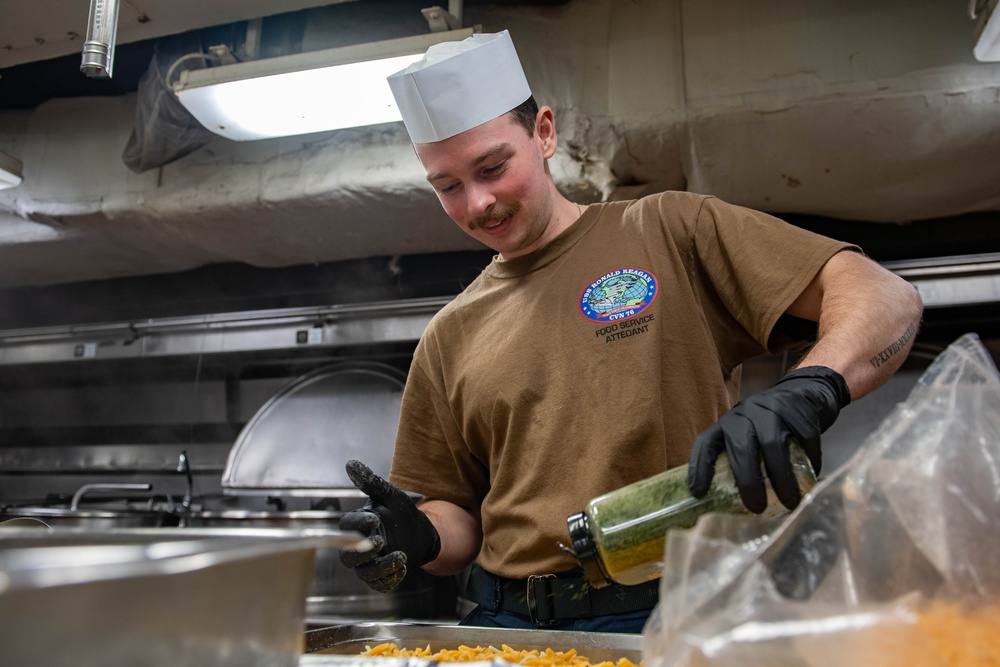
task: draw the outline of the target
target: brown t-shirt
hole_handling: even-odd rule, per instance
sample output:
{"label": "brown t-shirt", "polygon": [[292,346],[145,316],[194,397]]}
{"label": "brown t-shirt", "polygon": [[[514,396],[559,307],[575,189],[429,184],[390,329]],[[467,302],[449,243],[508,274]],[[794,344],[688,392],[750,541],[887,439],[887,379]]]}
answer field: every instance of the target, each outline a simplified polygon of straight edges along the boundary
{"label": "brown t-shirt", "polygon": [[693,439],[734,403],[739,392],[740,364],[752,356],[802,343],[801,334],[774,325],[831,256],[849,245],[804,231],[764,214],[691,193],[669,192],[633,201],[594,205],[557,239],[531,254],[509,260],[495,259],[480,276],[432,320],[415,352],[404,394],[390,481],[406,490],[482,511],[484,542],[477,562],[490,573],[512,578],[571,569],[578,564],[556,544],[568,544],[566,516],[582,510],[591,498],[687,462]]}

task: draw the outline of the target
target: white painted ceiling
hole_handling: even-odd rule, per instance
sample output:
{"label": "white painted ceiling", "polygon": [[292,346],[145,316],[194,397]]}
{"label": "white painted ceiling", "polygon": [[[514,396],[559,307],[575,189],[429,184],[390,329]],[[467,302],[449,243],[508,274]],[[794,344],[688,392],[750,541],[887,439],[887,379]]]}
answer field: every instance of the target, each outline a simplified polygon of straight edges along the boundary
{"label": "white painted ceiling", "polygon": [[[73,53],[80,53],[86,37],[90,0],[0,0],[0,69],[25,63],[45,60]],[[119,0],[117,44],[126,44],[192,30],[336,3],[328,0],[174,0]]]}
{"label": "white painted ceiling", "polygon": [[[462,23],[511,31],[536,98],[556,110],[561,146],[551,166],[558,185],[579,202],[626,198],[666,188],[688,189],[779,214],[802,214],[873,223],[896,223],[1000,210],[1000,64],[980,64],[972,58],[973,28],[964,0],[570,0],[555,3],[465,2]],[[444,216],[425,181],[400,124],[257,142],[236,143],[220,138],[162,167],[135,174],[122,163],[122,152],[136,124],[137,93],[55,95],[30,108],[4,103],[4,76],[41,61],[64,70],[76,67],[87,19],[87,0],[0,0],[0,151],[23,161],[24,184],[0,193],[0,286],[50,284],[178,271],[226,261],[276,267],[386,255],[401,255],[480,248]],[[116,68],[143,69],[147,63],[122,63],[123,46],[162,36],[332,3],[306,0],[122,0]],[[335,6],[311,12],[301,42],[306,51],[343,38]],[[389,1],[357,0],[346,5],[363,7],[383,22]]]}

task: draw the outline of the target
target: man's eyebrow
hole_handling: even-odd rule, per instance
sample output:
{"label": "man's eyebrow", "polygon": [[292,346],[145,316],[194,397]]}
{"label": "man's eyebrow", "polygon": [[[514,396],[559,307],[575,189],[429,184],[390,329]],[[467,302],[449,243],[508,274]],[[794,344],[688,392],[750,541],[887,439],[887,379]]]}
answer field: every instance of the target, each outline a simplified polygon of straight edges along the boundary
{"label": "man's eyebrow", "polygon": [[[503,142],[492,147],[474,160],[472,165],[477,166],[488,160],[497,154],[508,150],[510,146],[508,142]],[[426,176],[427,181],[431,182],[450,176],[445,172],[440,171],[431,173]]]}

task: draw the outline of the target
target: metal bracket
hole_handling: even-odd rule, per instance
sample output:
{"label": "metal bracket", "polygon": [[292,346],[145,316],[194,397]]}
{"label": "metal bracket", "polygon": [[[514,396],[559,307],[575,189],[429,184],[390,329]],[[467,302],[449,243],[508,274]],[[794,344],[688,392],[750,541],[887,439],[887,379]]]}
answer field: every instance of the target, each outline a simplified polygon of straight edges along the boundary
{"label": "metal bracket", "polygon": [[262,26],[263,18],[255,18],[247,21],[244,49],[244,57],[248,60],[255,60],[259,58],[261,44]]}
{"label": "metal bracket", "polygon": [[[432,33],[448,31],[461,28],[461,2],[458,3],[450,3],[449,9],[456,9],[459,15],[457,16],[450,11],[438,6],[432,6],[420,10],[426,20]],[[457,5],[454,7],[450,6],[453,4]]]}
{"label": "metal bracket", "polygon": [[218,64],[223,65],[237,64],[238,60],[227,44],[220,44],[208,47],[207,51],[212,55]]}

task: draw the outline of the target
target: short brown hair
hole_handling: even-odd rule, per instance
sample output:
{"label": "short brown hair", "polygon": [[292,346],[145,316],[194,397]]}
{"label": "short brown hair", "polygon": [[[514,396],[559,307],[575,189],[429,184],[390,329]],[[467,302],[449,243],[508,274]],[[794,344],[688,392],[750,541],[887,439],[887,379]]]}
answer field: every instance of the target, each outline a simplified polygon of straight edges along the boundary
{"label": "short brown hair", "polygon": [[538,106],[532,95],[528,99],[510,111],[514,122],[523,127],[527,132],[529,137],[533,136],[535,123],[538,112]]}

